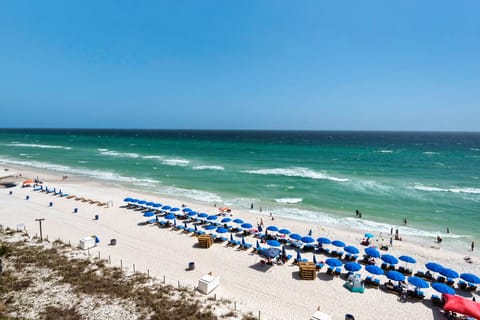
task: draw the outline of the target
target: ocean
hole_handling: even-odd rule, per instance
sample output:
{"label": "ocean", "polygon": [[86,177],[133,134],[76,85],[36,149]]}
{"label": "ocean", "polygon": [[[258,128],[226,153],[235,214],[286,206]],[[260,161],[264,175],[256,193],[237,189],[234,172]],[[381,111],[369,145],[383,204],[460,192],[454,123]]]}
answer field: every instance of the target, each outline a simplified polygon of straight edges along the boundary
{"label": "ocean", "polygon": [[[456,246],[468,246],[472,240],[480,240],[480,133],[402,132],[286,131],[207,131],[185,130],[76,130],[2,129],[0,133],[0,163],[27,166],[117,183],[140,191],[157,194],[159,199],[164,195],[208,203],[248,209],[253,204],[255,213],[262,207],[262,213],[318,223],[375,232],[390,232],[390,227],[399,228],[402,235],[430,242],[440,235]],[[362,219],[355,218],[357,208],[362,214]],[[404,217],[409,222],[403,227]]]}

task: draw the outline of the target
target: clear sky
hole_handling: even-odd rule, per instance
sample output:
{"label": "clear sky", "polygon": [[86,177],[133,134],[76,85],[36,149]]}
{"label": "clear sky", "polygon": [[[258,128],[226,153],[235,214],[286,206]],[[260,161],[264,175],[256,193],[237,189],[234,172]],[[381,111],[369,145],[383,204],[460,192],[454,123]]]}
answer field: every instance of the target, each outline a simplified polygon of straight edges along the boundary
{"label": "clear sky", "polygon": [[480,131],[480,1],[383,1],[279,1],[245,0],[229,1],[183,0],[161,1],[80,0],[0,1],[0,127],[31,127],[203,129],[408,130],[447,130]]}

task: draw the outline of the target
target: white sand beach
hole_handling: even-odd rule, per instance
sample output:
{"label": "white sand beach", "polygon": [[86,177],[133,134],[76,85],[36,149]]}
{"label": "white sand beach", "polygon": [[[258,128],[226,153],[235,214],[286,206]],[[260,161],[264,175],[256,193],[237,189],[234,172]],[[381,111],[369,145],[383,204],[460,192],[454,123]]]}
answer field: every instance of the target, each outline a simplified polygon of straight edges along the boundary
{"label": "white sand beach", "polygon": [[[22,177],[15,179],[20,183],[14,188],[0,189],[0,224],[13,228],[26,229],[30,235],[39,234],[39,224],[34,219],[44,218],[42,226],[43,236],[51,240],[58,239],[75,244],[84,236],[95,235],[100,239],[99,245],[89,251],[92,256],[109,257],[113,265],[122,265],[126,272],[139,271],[146,272],[160,279],[165,276],[167,282],[194,287],[202,276],[210,272],[220,278],[220,286],[210,294],[236,301],[237,309],[250,312],[264,319],[308,319],[319,306],[324,313],[331,313],[334,319],[344,319],[345,314],[352,314],[358,319],[438,319],[439,308],[432,305],[429,297],[436,292],[429,288],[424,290],[427,297],[424,301],[399,302],[399,296],[379,289],[367,288],[363,294],[350,292],[343,287],[343,278],[326,275],[326,267],[322,268],[314,281],[299,280],[297,266],[292,264],[293,259],[283,265],[264,266],[260,264],[261,257],[250,250],[246,251],[230,247],[223,243],[215,243],[208,249],[197,248],[197,237],[177,231],[141,223],[147,220],[141,212],[124,208],[123,198],[134,197],[179,207],[183,204],[200,212],[217,214],[219,209],[202,204],[135,192],[110,183],[95,181],[88,181],[84,178],[71,176],[64,181],[61,174],[11,166],[10,171],[21,173]],[[460,250],[450,251],[435,243],[430,246],[422,245],[405,239],[397,242],[387,252],[395,256],[410,255],[418,260],[413,270],[426,270],[424,264],[429,261],[435,261],[460,273],[465,272],[480,274],[478,251]],[[324,236],[332,239],[339,239],[360,249],[362,256],[364,247],[359,245],[364,233],[352,230],[347,230],[277,218],[272,222],[267,215],[231,208],[233,217],[239,217],[254,225],[260,217],[266,226],[273,224],[304,235],[312,228],[314,239]],[[35,191],[30,187],[21,189],[21,181],[38,177],[49,187],[73,195],[112,204],[109,208]],[[195,270],[186,271],[189,262],[195,262]],[[312,262],[312,253],[302,253],[303,257]],[[249,236],[246,241],[255,245],[256,238]],[[329,257],[316,253],[316,258],[320,261]],[[109,245],[111,239],[116,239],[118,243],[114,246]],[[288,253],[295,255],[294,249],[287,249]],[[382,283],[386,281],[385,276],[379,276]],[[472,294],[464,292],[464,296],[471,298]],[[94,220],[94,215],[99,215],[99,220]],[[368,274],[362,269],[363,278]],[[74,213],[74,208],[78,208],[78,213]]]}

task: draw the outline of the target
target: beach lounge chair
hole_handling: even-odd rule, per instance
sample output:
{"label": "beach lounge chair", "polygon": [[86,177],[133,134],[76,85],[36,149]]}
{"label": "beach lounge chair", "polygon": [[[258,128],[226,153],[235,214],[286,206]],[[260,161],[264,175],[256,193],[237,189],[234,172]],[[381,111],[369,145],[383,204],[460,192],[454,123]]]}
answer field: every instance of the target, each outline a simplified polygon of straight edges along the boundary
{"label": "beach lounge chair", "polygon": [[416,290],[411,290],[407,292],[408,296],[416,300],[423,300],[425,298],[425,294],[422,290],[418,289],[414,289]]}
{"label": "beach lounge chair", "polygon": [[341,272],[341,268],[339,267],[335,268],[333,271],[333,275],[336,276],[340,276]]}
{"label": "beach lounge chair", "polygon": [[384,284],[384,289],[389,292],[396,294],[401,294],[402,292],[402,287],[398,285],[395,285],[391,282],[389,281]]}
{"label": "beach lounge chair", "polygon": [[240,247],[241,249],[246,250],[250,249],[252,246],[252,244],[245,242],[241,244]]}
{"label": "beach lounge chair", "polygon": [[319,262],[315,264],[316,266],[317,271],[322,269],[324,265],[324,264],[323,262]]}
{"label": "beach lounge chair", "polygon": [[364,281],[365,285],[370,286],[368,287],[378,288],[380,285],[380,280],[376,278],[372,278],[371,276],[367,276]]}
{"label": "beach lounge chair", "polygon": [[432,294],[431,298],[432,302],[433,305],[442,307],[443,305],[443,301],[441,297],[435,294]]}
{"label": "beach lounge chair", "polygon": [[326,274],[332,275],[333,277],[334,273],[334,270],[335,268],[331,266],[329,266],[326,271]]}
{"label": "beach lounge chair", "polygon": [[442,283],[446,283],[446,278],[443,276],[438,276],[436,280],[436,282]]}

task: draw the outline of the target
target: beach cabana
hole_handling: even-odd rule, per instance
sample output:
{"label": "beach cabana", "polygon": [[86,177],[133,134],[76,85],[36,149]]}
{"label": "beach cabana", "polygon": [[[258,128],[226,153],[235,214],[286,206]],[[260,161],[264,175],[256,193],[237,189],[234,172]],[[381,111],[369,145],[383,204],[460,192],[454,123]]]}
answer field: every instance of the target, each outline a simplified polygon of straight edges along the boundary
{"label": "beach cabana", "polygon": [[444,310],[461,314],[476,319],[480,319],[480,304],[476,302],[469,299],[466,299],[462,297],[449,294],[443,294],[443,298],[445,302],[444,307],[443,305]]}

